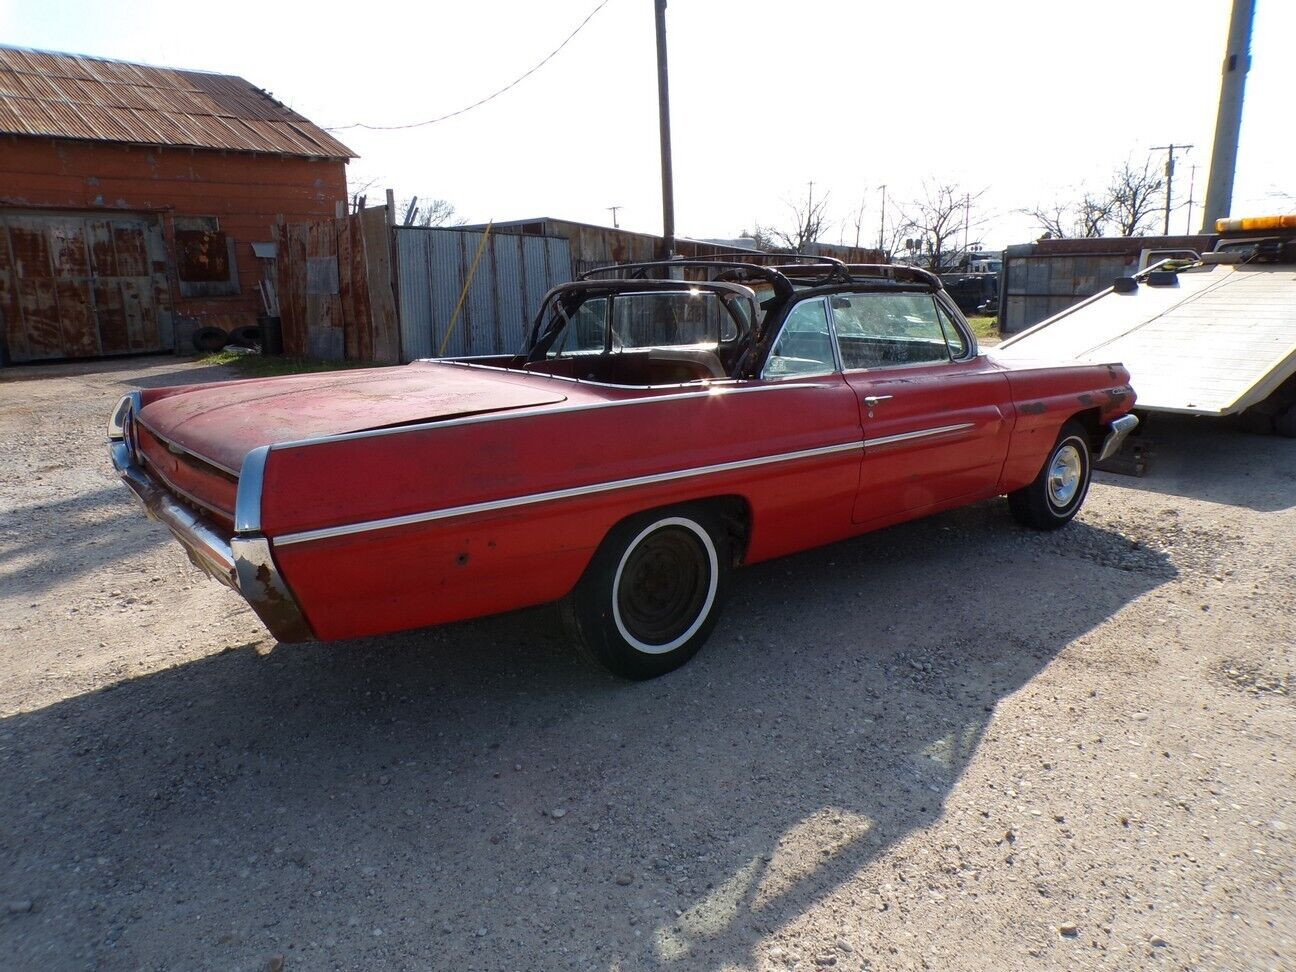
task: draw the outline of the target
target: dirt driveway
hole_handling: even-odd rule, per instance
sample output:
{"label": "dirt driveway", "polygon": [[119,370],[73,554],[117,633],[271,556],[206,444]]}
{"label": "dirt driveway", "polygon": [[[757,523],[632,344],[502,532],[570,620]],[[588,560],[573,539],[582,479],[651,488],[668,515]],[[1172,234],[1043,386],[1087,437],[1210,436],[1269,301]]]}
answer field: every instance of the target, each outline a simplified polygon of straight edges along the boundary
{"label": "dirt driveway", "polygon": [[1154,475],[1141,481],[1101,475],[1079,520],[1053,536],[1023,532],[996,501],[740,572],[726,616],[705,652],[677,674],[631,685],[582,667],[567,650],[550,608],[396,637],[329,645],[275,646],[236,596],[197,574],[162,528],[145,520],[113,478],[103,446],[104,419],[127,388],[222,377],[161,359],[0,372],[0,935],[0,965],[17,969],[704,969],[1296,969],[1296,662],[1296,442],[1232,434],[1202,423],[1163,423]]}

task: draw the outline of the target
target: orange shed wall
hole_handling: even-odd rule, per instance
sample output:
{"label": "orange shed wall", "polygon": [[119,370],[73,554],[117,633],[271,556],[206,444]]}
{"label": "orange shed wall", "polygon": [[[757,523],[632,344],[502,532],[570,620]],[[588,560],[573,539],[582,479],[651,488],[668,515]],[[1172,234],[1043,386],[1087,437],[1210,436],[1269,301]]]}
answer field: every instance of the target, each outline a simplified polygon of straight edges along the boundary
{"label": "orange shed wall", "polygon": [[[253,322],[262,309],[256,288],[264,273],[263,262],[254,256],[250,243],[276,240],[274,226],[281,215],[288,223],[334,216],[337,204],[346,200],[345,161],[313,159],[170,147],[139,147],[104,143],[7,136],[0,136],[0,206],[162,213],[167,244],[173,308],[177,313],[228,328]],[[218,216],[221,229],[234,238],[241,294],[227,297],[181,298],[175,272],[173,220],[175,216]]]}

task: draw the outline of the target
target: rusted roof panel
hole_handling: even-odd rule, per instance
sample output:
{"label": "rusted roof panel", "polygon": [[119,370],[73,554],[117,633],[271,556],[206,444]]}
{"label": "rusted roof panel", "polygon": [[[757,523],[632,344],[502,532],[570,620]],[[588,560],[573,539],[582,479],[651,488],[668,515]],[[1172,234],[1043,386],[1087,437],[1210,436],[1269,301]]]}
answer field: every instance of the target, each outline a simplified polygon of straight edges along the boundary
{"label": "rusted roof panel", "polygon": [[244,152],[257,152],[319,158],[352,158],[354,153],[331,135],[240,77],[155,67],[90,57],[0,46],[0,134],[33,135],[149,145],[173,145]]}

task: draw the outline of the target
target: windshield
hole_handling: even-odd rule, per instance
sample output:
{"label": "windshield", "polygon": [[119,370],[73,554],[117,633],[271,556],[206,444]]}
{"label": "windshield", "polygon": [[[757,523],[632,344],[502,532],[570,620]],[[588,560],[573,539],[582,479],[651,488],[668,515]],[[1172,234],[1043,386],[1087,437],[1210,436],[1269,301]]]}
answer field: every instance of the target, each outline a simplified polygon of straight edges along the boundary
{"label": "windshield", "polygon": [[549,358],[655,348],[701,348],[723,351],[751,329],[749,304],[743,299],[729,299],[712,290],[689,288],[678,290],[659,290],[585,296],[560,293],[553,299],[531,349],[533,355],[543,349],[544,356]]}
{"label": "windshield", "polygon": [[682,346],[715,345],[737,338],[737,325],[717,294],[709,291],[691,290],[682,292],[651,292],[618,294],[613,300],[612,349]]}

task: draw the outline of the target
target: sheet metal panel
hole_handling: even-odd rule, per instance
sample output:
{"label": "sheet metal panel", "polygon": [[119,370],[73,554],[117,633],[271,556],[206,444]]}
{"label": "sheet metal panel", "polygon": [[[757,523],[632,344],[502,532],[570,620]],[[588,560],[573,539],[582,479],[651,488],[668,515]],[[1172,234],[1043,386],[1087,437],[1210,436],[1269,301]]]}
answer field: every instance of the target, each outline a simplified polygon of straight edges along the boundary
{"label": "sheet metal panel", "polygon": [[1144,284],[1133,294],[1110,293],[1053,317],[1032,330],[1005,341],[994,353],[1005,358],[1121,362],[1130,370],[1140,408],[1211,415],[1231,414],[1264,399],[1284,377],[1296,369],[1296,267],[1264,265],[1247,267],[1215,266],[1179,272],[1177,286],[1151,287]]}
{"label": "sheet metal panel", "polygon": [[5,105],[0,114],[0,133],[58,137],[141,144],[169,144],[237,151],[259,151],[316,158],[351,158],[355,154],[338,140],[243,79],[233,76],[155,68],[98,58],[0,47],[0,95]]}
{"label": "sheet metal panel", "polygon": [[[445,341],[445,356],[515,353],[523,344],[525,333],[544,293],[554,285],[571,279],[571,251],[567,240],[544,237],[490,234],[456,320],[454,314],[484,233],[466,230],[401,227],[394,230],[402,361],[438,356]],[[448,342],[444,338],[453,318],[454,324]]]}

